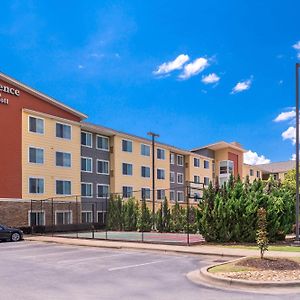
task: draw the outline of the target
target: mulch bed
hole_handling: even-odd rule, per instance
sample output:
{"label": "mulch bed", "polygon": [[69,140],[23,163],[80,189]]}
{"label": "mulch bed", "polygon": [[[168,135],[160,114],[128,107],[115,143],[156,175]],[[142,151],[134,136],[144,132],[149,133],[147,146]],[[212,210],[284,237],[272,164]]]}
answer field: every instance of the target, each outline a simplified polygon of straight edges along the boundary
{"label": "mulch bed", "polygon": [[238,279],[258,281],[271,281],[275,282],[282,281],[295,281],[300,280],[300,264],[296,261],[283,258],[266,258],[262,259],[258,258],[248,258],[240,260],[235,264],[237,265],[251,268],[253,269],[248,271],[234,272],[221,272],[216,274],[222,277],[234,279]]}
{"label": "mulch bed", "polygon": [[236,265],[245,266],[245,267],[249,267],[261,270],[300,270],[300,264],[295,261],[287,259],[281,258],[266,258],[262,259],[258,258],[248,258],[238,262]]}

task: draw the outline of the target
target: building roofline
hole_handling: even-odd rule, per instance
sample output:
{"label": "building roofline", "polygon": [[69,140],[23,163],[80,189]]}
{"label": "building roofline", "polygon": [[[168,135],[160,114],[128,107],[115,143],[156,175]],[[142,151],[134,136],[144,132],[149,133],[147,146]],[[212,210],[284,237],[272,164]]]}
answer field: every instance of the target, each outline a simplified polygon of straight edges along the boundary
{"label": "building roofline", "polygon": [[[89,130],[99,134],[105,134],[109,136],[119,135],[128,138],[134,138],[146,143],[151,144],[151,139],[149,139],[132,134],[112,129],[101,125],[97,125],[89,122],[83,122],[82,121],[81,126],[83,130]],[[203,155],[191,152],[192,151],[185,150],[171,145],[157,141],[155,141],[155,145],[165,147],[169,150],[180,154],[189,155],[193,155],[204,158],[209,158]]]}
{"label": "building roofline", "polygon": [[1,79],[10,84],[15,85],[29,93],[41,99],[58,107],[78,117],[82,120],[87,118],[88,116],[72,108],[53,98],[49,96],[48,96],[41,92],[28,86],[17,80],[7,75],[2,72],[0,72],[0,79]]}
{"label": "building roofline", "polygon": [[224,144],[224,148],[228,147],[244,152],[246,152],[246,150],[241,147],[239,147],[232,143],[229,143],[224,141],[220,141],[215,143],[210,144],[200,147],[194,148],[190,150],[192,152],[197,151],[203,149],[210,149],[214,148],[219,145]]}

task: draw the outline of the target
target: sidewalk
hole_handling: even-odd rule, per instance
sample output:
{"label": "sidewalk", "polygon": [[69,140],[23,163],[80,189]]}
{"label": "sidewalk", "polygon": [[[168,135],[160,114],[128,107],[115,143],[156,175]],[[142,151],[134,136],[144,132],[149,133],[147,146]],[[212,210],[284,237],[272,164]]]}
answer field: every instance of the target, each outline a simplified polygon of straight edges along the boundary
{"label": "sidewalk", "polygon": [[[108,248],[115,248],[119,249],[123,248],[127,249],[146,250],[183,253],[189,254],[210,255],[233,257],[254,256],[259,256],[259,250],[235,249],[223,247],[204,245],[182,246],[173,245],[153,244],[145,243],[125,242],[113,241],[101,240],[68,238],[47,236],[26,236],[24,240],[31,241],[36,241],[43,242],[56,243],[68,245],[83,246],[93,247]],[[266,256],[273,257],[300,257],[300,252],[295,252],[270,251],[266,252]]]}

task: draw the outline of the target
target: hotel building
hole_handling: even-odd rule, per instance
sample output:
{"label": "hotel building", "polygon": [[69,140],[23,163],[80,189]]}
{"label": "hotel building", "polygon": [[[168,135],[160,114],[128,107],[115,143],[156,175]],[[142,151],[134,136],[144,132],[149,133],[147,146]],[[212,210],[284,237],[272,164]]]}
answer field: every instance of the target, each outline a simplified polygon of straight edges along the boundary
{"label": "hotel building", "polygon": [[[156,141],[154,147],[154,174],[152,174],[152,147],[151,140],[90,123],[84,121],[87,116],[40,92],[31,88],[0,72],[0,137],[1,141],[0,170],[0,222],[12,226],[45,225],[53,223],[58,224],[104,222],[108,198],[112,194],[125,198],[134,197],[139,200],[144,199],[150,204],[154,196],[155,202],[160,202],[166,197],[171,202],[186,202],[187,192],[186,186],[193,186],[190,202],[196,204],[202,193],[202,188],[207,186],[210,182],[222,184],[228,180],[231,175],[243,177],[249,176],[250,181],[272,174],[276,171],[265,166],[252,166],[243,164],[243,155],[245,151],[239,143],[229,143],[223,141],[188,151]],[[32,200],[50,200],[54,198],[62,203],[58,210],[54,206],[55,220],[50,220],[43,208],[32,209]],[[80,202],[80,213],[71,205]],[[153,177],[155,182],[155,191],[153,196],[152,189]]]}

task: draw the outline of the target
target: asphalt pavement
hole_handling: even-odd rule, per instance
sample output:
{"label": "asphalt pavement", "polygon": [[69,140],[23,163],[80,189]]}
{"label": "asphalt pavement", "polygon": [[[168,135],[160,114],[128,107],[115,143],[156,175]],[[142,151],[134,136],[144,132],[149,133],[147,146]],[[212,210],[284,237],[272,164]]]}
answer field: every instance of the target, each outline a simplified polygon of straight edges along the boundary
{"label": "asphalt pavement", "polygon": [[188,300],[199,299],[228,299],[232,300],[251,299],[258,299],[263,300],[272,299],[295,300],[300,298],[300,294],[296,295],[260,295],[248,293],[224,291],[194,284],[185,277],[188,272],[224,259],[225,258],[215,256],[167,253],[136,250],[99,248],[91,247],[63,245],[38,242],[22,241],[24,242],[12,243],[5,242],[0,243],[1,262],[0,267],[0,300],[31,300],[40,299],[47,300],[107,299],[160,299],[169,300],[184,299]]}

